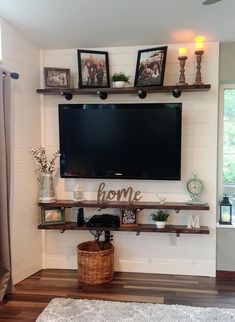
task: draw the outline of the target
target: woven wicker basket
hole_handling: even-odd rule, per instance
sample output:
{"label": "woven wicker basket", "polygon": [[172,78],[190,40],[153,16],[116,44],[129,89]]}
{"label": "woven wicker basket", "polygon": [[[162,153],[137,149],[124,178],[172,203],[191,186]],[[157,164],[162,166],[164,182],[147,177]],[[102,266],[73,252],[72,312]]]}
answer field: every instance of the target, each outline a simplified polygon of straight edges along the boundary
{"label": "woven wicker basket", "polygon": [[110,243],[105,244],[103,249],[103,244],[96,241],[89,241],[81,243],[77,247],[78,274],[79,282],[88,284],[95,285],[101,284],[109,282],[113,279],[114,263],[114,246]]}

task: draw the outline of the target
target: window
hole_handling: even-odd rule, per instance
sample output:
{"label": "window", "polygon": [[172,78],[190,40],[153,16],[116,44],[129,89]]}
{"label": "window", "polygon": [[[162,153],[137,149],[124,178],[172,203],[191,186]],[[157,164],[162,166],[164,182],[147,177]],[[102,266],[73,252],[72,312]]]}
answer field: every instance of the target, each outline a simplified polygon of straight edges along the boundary
{"label": "window", "polygon": [[224,85],[222,89],[222,96],[223,114],[221,111],[221,124],[220,128],[223,129],[220,135],[222,148],[219,150],[222,151],[222,158],[221,162],[222,166],[222,173],[221,177],[222,189],[219,190],[224,194],[226,193],[229,197],[230,201],[233,202],[233,217],[235,222],[235,84],[233,85]]}

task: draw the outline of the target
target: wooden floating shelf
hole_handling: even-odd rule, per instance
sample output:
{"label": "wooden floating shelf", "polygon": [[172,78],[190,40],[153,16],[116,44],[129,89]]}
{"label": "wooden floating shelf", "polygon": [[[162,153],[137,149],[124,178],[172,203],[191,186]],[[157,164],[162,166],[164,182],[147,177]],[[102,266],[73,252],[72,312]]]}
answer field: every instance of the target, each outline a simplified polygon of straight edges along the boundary
{"label": "wooden floating shelf", "polygon": [[182,210],[209,210],[209,204],[197,205],[193,205],[180,202],[167,202],[161,205],[160,202],[139,202],[131,203],[127,201],[108,201],[104,203],[99,203],[95,200],[86,200],[82,202],[76,202],[72,200],[58,200],[51,203],[39,203],[39,206],[46,208],[55,207],[59,207],[70,208],[74,207],[87,208],[97,208],[102,209],[109,208],[132,209],[173,209],[177,211]]}
{"label": "wooden floating shelf", "polygon": [[[125,201],[110,201],[103,203],[98,203],[94,200],[86,200],[82,202],[76,202],[72,200],[58,200],[52,203],[38,203],[43,209],[60,208],[71,208],[75,207],[82,208],[94,208],[103,209],[108,208],[131,209],[174,209],[177,213],[181,210],[209,210],[209,204],[199,205],[190,205],[185,203],[179,202],[170,202],[162,204],[158,202],[138,202],[132,203]],[[63,224],[49,224],[51,225],[40,224],[37,229],[56,230],[60,230],[62,233],[66,230],[111,231],[129,231],[136,232],[137,236],[142,232],[149,232],[172,233],[176,233],[176,236],[180,236],[181,233],[188,234],[209,234],[209,230],[207,226],[203,226],[199,228],[189,228],[185,225],[166,225],[165,228],[160,229],[155,226],[157,225],[149,224],[140,224],[136,226],[122,226],[118,228],[102,227],[88,227],[85,225],[81,227],[78,227],[76,222],[67,222]]]}
{"label": "wooden floating shelf", "polygon": [[[210,84],[204,84],[202,85],[195,85],[179,86],[175,85],[165,86],[158,86],[138,87],[134,87],[112,88],[87,88],[83,89],[73,88],[53,88],[37,89],[37,93],[47,95],[64,95],[62,96],[71,95],[92,95],[96,94],[97,95],[101,95],[101,93],[112,94],[135,94],[139,95],[141,93],[173,93],[174,96],[174,91],[183,92],[189,92],[206,91],[210,90],[211,86]],[[144,96],[140,98],[145,98]],[[70,97],[66,99],[71,99]],[[104,99],[108,96],[105,97]],[[178,97],[180,96],[175,96]]]}
{"label": "wooden floating shelf", "polygon": [[166,225],[165,228],[156,228],[156,225],[150,224],[139,224],[138,226],[132,227],[124,227],[122,226],[118,228],[102,227],[88,227],[86,226],[78,227],[76,222],[67,222],[64,224],[60,224],[40,225],[39,224],[38,229],[52,230],[61,230],[59,231],[63,232],[66,230],[72,230],[95,231],[126,231],[135,232],[138,234],[141,232],[146,232],[169,233],[175,233],[179,236],[181,233],[186,234],[209,234],[209,228],[206,226],[202,226],[199,228],[189,228],[188,229],[186,225]]}

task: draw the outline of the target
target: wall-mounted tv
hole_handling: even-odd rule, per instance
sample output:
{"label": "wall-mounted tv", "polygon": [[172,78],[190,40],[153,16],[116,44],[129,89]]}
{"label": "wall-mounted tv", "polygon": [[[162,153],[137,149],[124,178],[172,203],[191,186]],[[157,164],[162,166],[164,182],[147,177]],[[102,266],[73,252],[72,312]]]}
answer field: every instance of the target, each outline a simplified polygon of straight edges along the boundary
{"label": "wall-mounted tv", "polygon": [[60,159],[60,173],[62,178],[102,178],[135,179],[174,180],[180,180],[181,176],[181,139],[182,103],[145,103],[143,104],[59,104],[59,134],[61,158]]}

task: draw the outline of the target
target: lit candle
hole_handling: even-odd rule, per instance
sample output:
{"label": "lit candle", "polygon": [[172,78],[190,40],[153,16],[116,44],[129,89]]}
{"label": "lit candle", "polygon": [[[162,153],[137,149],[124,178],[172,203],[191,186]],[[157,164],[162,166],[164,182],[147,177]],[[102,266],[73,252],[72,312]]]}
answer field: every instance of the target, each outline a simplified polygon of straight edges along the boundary
{"label": "lit candle", "polygon": [[195,49],[199,51],[199,50],[203,50],[204,46],[204,43],[201,41],[197,41],[196,44]]}
{"label": "lit candle", "polygon": [[180,49],[179,47],[178,55],[179,53],[179,57],[187,56],[187,48],[182,47]]}

